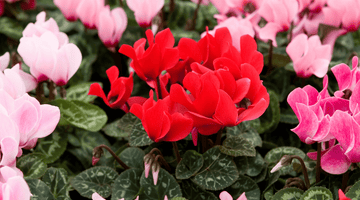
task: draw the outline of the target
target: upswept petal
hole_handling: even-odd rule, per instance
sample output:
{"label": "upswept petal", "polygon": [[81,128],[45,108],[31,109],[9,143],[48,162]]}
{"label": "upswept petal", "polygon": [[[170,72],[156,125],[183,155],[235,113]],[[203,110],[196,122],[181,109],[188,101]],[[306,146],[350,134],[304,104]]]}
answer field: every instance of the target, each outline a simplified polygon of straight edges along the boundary
{"label": "upswept petal", "polygon": [[306,138],[313,138],[313,137],[316,133],[318,129],[319,125],[318,117],[316,115],[309,107],[305,105],[300,103],[296,103],[296,107],[299,113],[299,122],[298,126],[291,130],[295,133],[296,133],[302,142],[306,142]]}
{"label": "upswept petal", "polygon": [[338,144],[337,144],[324,154],[321,158],[321,168],[325,171],[332,174],[341,174],[345,173],[348,169],[350,167],[351,163],[345,155],[340,145]]}

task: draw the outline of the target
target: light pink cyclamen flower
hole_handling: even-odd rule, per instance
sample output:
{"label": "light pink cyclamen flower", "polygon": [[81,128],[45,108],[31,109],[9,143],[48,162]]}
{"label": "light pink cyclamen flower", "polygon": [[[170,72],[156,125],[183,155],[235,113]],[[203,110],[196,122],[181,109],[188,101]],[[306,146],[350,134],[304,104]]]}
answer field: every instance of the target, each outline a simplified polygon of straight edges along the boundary
{"label": "light pink cyclamen flower", "polygon": [[9,200],[29,200],[32,195],[30,191],[29,187],[23,177],[18,175],[16,170],[6,166],[4,166],[0,168],[0,199]]}
{"label": "light pink cyclamen flower", "polygon": [[316,13],[320,12],[327,2],[329,0],[298,0],[299,4],[299,11],[303,11],[306,8],[308,8],[311,13]]}
{"label": "light pink cyclamen flower", "polygon": [[164,5],[164,0],[127,0],[127,4],[129,8],[133,11],[134,11],[135,18],[137,22],[141,27],[145,28],[150,26],[152,21],[152,20],[162,8]]}
{"label": "light pink cyclamen flower", "polygon": [[328,19],[325,23],[325,24],[330,23],[335,23],[330,21],[332,18],[336,22],[335,26],[337,26],[341,24],[342,28],[348,30],[346,31],[352,32],[358,30],[358,29],[360,25],[360,1],[356,0],[345,0],[341,1],[335,0],[327,0],[327,4],[328,6],[325,12],[329,12],[329,10],[332,10],[332,12],[337,15],[330,16],[332,15],[327,15]]}
{"label": "light pink cyclamen flower", "polygon": [[0,57],[0,71],[4,71],[8,66],[10,61],[10,54],[7,52],[1,56]]}
{"label": "light pink cyclamen flower", "polygon": [[40,105],[40,104],[35,98],[30,96],[26,93],[19,98],[14,99],[8,94],[4,91],[0,89],[0,105],[4,107],[3,112],[6,112],[9,117],[13,120],[17,127],[20,134],[19,145],[20,148],[30,149],[35,146],[38,138],[42,138],[47,136],[52,133],[55,129],[60,119],[60,111],[58,107],[50,105],[44,104]]}
{"label": "light pink cyclamen flower", "polygon": [[314,74],[316,76],[320,78],[324,77],[328,70],[328,68],[331,58],[331,45],[322,45],[318,35],[311,36],[309,39],[306,34],[300,34],[294,38],[288,45],[286,49],[287,54],[289,55],[293,62],[294,69],[298,77],[307,78]]}
{"label": "light pink cyclamen flower", "polygon": [[30,71],[32,75],[36,78],[38,82],[47,81],[45,80],[50,79],[59,86],[65,85],[72,76],[73,76],[80,66],[82,58],[81,52],[77,46],[71,43],[65,44],[61,46],[56,36],[52,32],[48,31],[43,34],[39,37],[35,36],[31,37],[24,37],[20,39],[20,43],[18,47],[18,51],[21,56],[26,64],[30,67]]}
{"label": "light pink cyclamen flower", "polygon": [[[233,200],[232,196],[226,191],[222,191],[219,196],[220,200]],[[245,197],[245,192],[243,192],[239,197],[239,198],[236,199],[238,200],[247,200],[246,195]]]}
{"label": "light pink cyclamen flower", "polygon": [[229,12],[231,8],[229,4],[228,0],[210,0],[210,1],[216,8],[219,12],[219,13],[224,15],[228,13]]}
{"label": "light pink cyclamen flower", "polygon": [[261,40],[265,41],[272,40],[272,44],[277,48],[276,37],[277,32],[283,32],[289,30],[292,22],[298,13],[298,4],[297,0],[268,0],[263,2],[258,11],[258,14],[264,18],[268,22],[265,26],[259,30],[259,36]]}
{"label": "light pink cyclamen flower", "polygon": [[29,23],[25,28],[23,32],[23,37],[33,37],[34,35],[39,37],[43,34],[48,31],[50,31],[56,36],[60,46],[61,46],[68,43],[69,41],[68,36],[64,33],[59,31],[59,28],[56,22],[53,18],[46,20],[46,14],[44,11],[39,13],[36,17],[36,22],[34,23]]}
{"label": "light pink cyclamen flower", "polygon": [[[106,200],[106,199],[102,197],[97,193],[96,192],[92,194],[92,200]],[[125,200],[125,198],[121,198],[123,199],[118,199],[121,200]]]}
{"label": "light pink cyclamen flower", "polygon": [[77,7],[82,0],[54,0],[54,4],[60,9],[64,16],[68,21],[76,21],[78,18],[76,11]]}
{"label": "light pink cyclamen flower", "polygon": [[16,64],[15,66],[10,69],[6,69],[2,72],[1,70],[0,73],[0,89],[2,89],[6,91],[11,97],[15,99],[20,97],[27,92],[28,92],[36,88],[37,84],[36,79],[32,76],[31,75],[26,73],[21,70],[19,64]]}
{"label": "light pink cyclamen flower", "polygon": [[122,36],[122,35],[126,28],[127,24],[127,16],[125,12],[121,7],[113,9],[110,13],[110,8],[109,6],[105,6],[100,12],[98,18],[97,28],[99,37],[106,47],[116,47]]}
{"label": "light pink cyclamen flower", "polygon": [[[252,37],[254,37],[255,33],[252,24],[247,18],[235,17],[229,17],[229,18],[221,22],[217,25],[215,26],[213,30],[207,32],[210,34],[214,36],[217,29],[224,27],[227,27],[231,35],[232,39],[232,44],[239,52],[240,50],[240,37],[247,34],[251,36]],[[200,36],[205,37],[207,33],[205,32]]]}
{"label": "light pink cyclamen flower", "polygon": [[105,0],[82,0],[79,4],[76,9],[76,13],[78,17],[87,29],[95,29],[97,28],[96,25],[99,15],[100,11],[104,8],[105,4]]}

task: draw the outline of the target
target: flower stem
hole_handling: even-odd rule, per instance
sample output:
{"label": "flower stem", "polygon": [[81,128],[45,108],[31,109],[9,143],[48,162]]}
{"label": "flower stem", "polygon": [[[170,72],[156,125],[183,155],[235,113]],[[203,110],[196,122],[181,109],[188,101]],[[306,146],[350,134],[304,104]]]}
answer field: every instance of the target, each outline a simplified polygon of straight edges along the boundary
{"label": "flower stem", "polygon": [[296,155],[293,155],[289,156],[290,161],[289,159],[290,164],[292,160],[292,159],[296,159],[299,160],[302,168],[303,176],[304,174],[305,184],[307,189],[310,188],[310,183],[307,171],[307,169],[304,162],[302,158]]}
{"label": "flower stem", "polygon": [[122,0],[119,0],[121,8],[122,7],[124,6]]}
{"label": "flower stem", "polygon": [[223,132],[223,128],[221,128],[217,133],[215,144],[216,145],[221,145],[221,137]]}
{"label": "flower stem", "polygon": [[49,99],[50,101],[55,100],[56,94],[57,92],[54,82],[49,80],[47,83],[47,86],[49,90]]}
{"label": "flower stem", "polygon": [[195,30],[196,23],[199,9],[200,7],[200,3],[201,5],[202,0],[199,0],[196,8],[194,12],[194,13],[191,25],[190,30]]}
{"label": "flower stem", "polygon": [[319,141],[317,144],[317,153],[316,168],[316,183],[319,183],[320,181],[320,176],[321,168],[320,164],[321,156],[321,144]]}
{"label": "flower stem", "polygon": [[342,191],[346,191],[347,185],[348,179],[349,181],[349,170],[343,174],[342,177]]}
{"label": "flower stem", "polygon": [[66,90],[63,85],[62,87],[61,85],[60,90],[60,94],[61,98],[66,99]]}
{"label": "flower stem", "polygon": [[175,0],[170,0],[169,7],[170,14],[174,11],[175,7]]}
{"label": "flower stem", "polygon": [[40,103],[40,104],[42,103],[42,99],[44,96],[44,91],[43,82],[40,83],[39,82],[36,88],[36,98]]}
{"label": "flower stem", "polygon": [[177,163],[179,163],[181,161],[181,157],[179,152],[178,147],[176,142],[172,142],[174,152],[176,156]]}
{"label": "flower stem", "polygon": [[114,158],[125,170],[130,168],[122,161],[121,160],[107,145],[103,144],[102,145],[95,147],[93,151],[93,156],[99,158],[100,158],[103,153],[103,152],[102,148],[106,149]]}
{"label": "flower stem", "polygon": [[166,170],[170,172],[171,170],[170,166],[169,165],[163,157],[162,155],[157,155],[155,158],[155,162],[160,161],[161,165],[162,163],[163,165],[164,166]]}

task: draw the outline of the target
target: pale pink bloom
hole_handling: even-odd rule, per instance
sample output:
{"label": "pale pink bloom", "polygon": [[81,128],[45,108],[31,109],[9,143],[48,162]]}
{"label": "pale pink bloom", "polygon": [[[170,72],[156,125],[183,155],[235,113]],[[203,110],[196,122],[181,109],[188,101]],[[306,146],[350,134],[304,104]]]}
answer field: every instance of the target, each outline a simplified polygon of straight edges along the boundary
{"label": "pale pink bloom", "polygon": [[[203,5],[208,5],[210,0],[202,0],[201,3]],[[190,0],[193,2],[197,4],[199,3],[199,0]]]}
{"label": "pale pink bloom", "polygon": [[351,92],[350,94],[353,92],[356,85],[359,82],[360,78],[360,71],[358,67],[358,58],[359,57],[355,56],[352,59],[352,71],[349,66],[343,63],[337,65],[332,68],[331,69],[336,79],[338,84],[339,90],[334,93],[334,96],[339,97],[343,97],[348,99],[348,97],[344,97],[345,93],[345,90],[348,90],[347,93]]}
{"label": "pale pink bloom", "polygon": [[327,3],[328,7],[326,12],[329,12],[329,10],[332,10],[334,14],[338,14],[334,16],[327,15],[329,20],[325,22],[330,22],[330,19],[335,19],[336,23],[335,26],[339,24],[340,21],[342,28],[347,30],[348,31],[355,31],[359,28],[360,24],[360,1],[356,0],[345,0],[341,1],[335,0],[327,0]]}
{"label": "pale pink bloom", "polygon": [[336,138],[339,143],[329,149],[321,158],[321,166],[323,170],[329,173],[334,174],[341,174],[346,172],[352,163],[356,163],[360,162],[360,149],[358,148],[360,144],[360,125],[359,127],[360,119],[360,115],[351,116],[348,112],[345,112],[337,109],[331,118],[330,123],[331,128],[330,129],[331,134]]}
{"label": "pale pink bloom", "polygon": [[4,55],[0,56],[0,71],[4,71],[8,66],[10,61],[10,55],[7,51]]}
{"label": "pale pink bloom", "polygon": [[82,0],[54,0],[54,4],[60,9],[64,16],[68,21],[76,21],[78,18],[76,11],[77,7]]}
{"label": "pale pink bloom", "polygon": [[[232,196],[226,191],[222,191],[219,196],[220,200],[233,200]],[[239,198],[236,199],[238,200],[247,200],[246,195],[245,197],[245,192],[243,192],[239,197]]]}
{"label": "pale pink bloom", "polygon": [[97,28],[99,37],[106,47],[116,47],[118,44],[122,35],[126,28],[127,24],[127,17],[125,12],[121,7],[113,9],[110,13],[110,8],[109,6],[105,6],[100,12],[99,14]]}
{"label": "pale pink bloom", "polygon": [[294,23],[295,26],[294,27],[292,33],[293,38],[302,33],[306,33],[308,35],[317,35],[320,23],[324,23],[324,19],[325,17],[323,12],[318,12],[320,13],[310,13],[306,15],[301,18],[299,16],[295,18]]}
{"label": "pale pink bloom", "polygon": [[[106,199],[102,197],[97,193],[96,192],[92,194],[92,200],[106,200]],[[121,198],[123,199],[118,199],[121,200],[125,200],[125,198]]]}
{"label": "pale pink bloom", "polygon": [[53,18],[51,18],[46,21],[46,13],[43,11],[38,14],[36,18],[36,22],[34,23],[29,23],[25,28],[23,32],[23,37],[30,37],[34,36],[34,35],[39,37],[46,32],[50,31],[56,36],[60,46],[61,46],[68,43],[69,41],[68,36],[64,33],[59,31],[59,28],[56,22]]}
{"label": "pale pink bloom", "polygon": [[224,15],[228,13],[229,12],[231,8],[229,4],[228,0],[210,0],[210,1],[216,8],[219,12],[220,14],[224,14]]}
{"label": "pale pink bloom", "polygon": [[[240,18],[234,17],[229,17],[229,18],[221,22],[217,25],[215,26],[213,30],[207,32],[210,34],[214,36],[217,29],[225,27],[227,27],[229,31],[232,38],[232,44],[239,52],[240,50],[240,37],[247,34],[251,36],[252,37],[254,37],[255,33],[252,24],[248,19],[239,17]],[[201,36],[203,37],[207,35],[205,31]]]}
{"label": "pale pink bloom", "polygon": [[24,72],[20,69],[19,64],[16,64],[15,66],[10,69],[5,69],[2,73],[0,70],[0,89],[1,89],[5,90],[8,94],[14,98],[18,98],[20,97],[27,92],[28,92],[36,88],[37,84],[36,79],[29,74],[28,74]]}
{"label": "pale pink bloom", "polygon": [[47,81],[45,80],[50,79],[59,86],[65,85],[68,81],[75,73],[78,69],[81,63],[82,57],[81,53],[78,47],[71,43],[65,44],[61,46],[57,38],[52,32],[48,31],[43,34],[39,37],[35,36],[31,37],[24,37],[20,39],[20,43],[18,47],[18,51],[21,56],[26,64],[30,67],[30,71],[32,75],[36,78],[38,82]]}
{"label": "pale pink bloom", "polygon": [[303,88],[297,88],[292,91],[287,97],[287,101],[293,110],[299,121],[298,126],[291,130],[297,134],[301,141],[307,144],[311,144],[315,142],[324,142],[334,138],[334,136],[329,133],[330,127],[330,119],[333,114],[336,110],[341,110],[345,111],[350,112],[349,105],[349,100],[334,97],[330,97],[327,91],[328,82],[328,78],[329,77],[325,76],[323,82],[323,89],[320,93],[312,86],[308,85]]}
{"label": "pale pink bloom", "polygon": [[150,26],[152,21],[152,20],[162,8],[164,5],[164,0],[127,0],[127,4],[130,9],[134,12],[135,18],[137,22],[141,27],[145,28]]}
{"label": "pale pink bloom", "polygon": [[299,11],[303,11],[306,8],[308,8],[310,12],[315,13],[316,13],[320,12],[327,2],[327,0],[298,0],[299,4]]}
{"label": "pale pink bloom", "polygon": [[4,166],[0,168],[0,199],[9,200],[29,200],[32,195],[30,191],[29,187],[23,177],[18,175],[17,171],[7,166]]}
{"label": "pale pink bloom", "polygon": [[233,9],[239,10],[242,13],[246,15],[246,13],[251,13],[258,9],[261,5],[263,1],[264,0],[226,0],[228,5]]}
{"label": "pale pink bloom", "polygon": [[271,40],[273,45],[277,48],[276,37],[277,32],[283,32],[289,30],[292,22],[298,13],[298,4],[297,0],[268,0],[263,2],[258,11],[258,14],[264,18],[268,22],[265,26],[259,30],[259,36],[261,40],[266,41]]}
{"label": "pale pink bloom", "polygon": [[294,38],[288,45],[286,49],[287,54],[289,55],[293,62],[294,69],[298,77],[307,78],[314,74],[316,76],[320,78],[324,77],[328,70],[328,68],[331,58],[331,45],[322,45],[318,35],[311,36],[309,39],[306,34],[300,34]]}
{"label": "pale pink bloom", "polygon": [[42,138],[47,136],[52,133],[55,129],[60,119],[60,111],[58,107],[50,105],[44,104],[40,105],[40,104],[35,98],[30,96],[26,93],[19,98],[14,99],[8,94],[4,91],[0,90],[0,105],[6,109],[7,114],[14,122],[17,126],[18,130],[20,134],[19,143],[20,148],[30,149],[34,147],[38,138]]}
{"label": "pale pink bloom", "polygon": [[105,4],[105,0],[82,0],[78,5],[76,11],[76,13],[78,17],[84,25],[85,27],[89,29],[93,29],[97,28],[96,25],[99,15],[100,11],[104,8]]}

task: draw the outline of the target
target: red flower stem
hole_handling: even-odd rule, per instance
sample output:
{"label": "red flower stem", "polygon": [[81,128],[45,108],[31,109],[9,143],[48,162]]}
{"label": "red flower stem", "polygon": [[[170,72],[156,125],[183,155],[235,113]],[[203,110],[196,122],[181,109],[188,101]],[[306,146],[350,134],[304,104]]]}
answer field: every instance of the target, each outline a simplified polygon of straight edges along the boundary
{"label": "red flower stem", "polygon": [[50,101],[55,100],[56,95],[57,91],[55,85],[53,81],[48,80],[47,82],[47,86],[49,90],[49,99]]}
{"label": "red flower stem", "polygon": [[292,21],[291,23],[289,33],[289,39],[288,43],[290,43],[292,39],[293,36],[292,33],[294,27],[294,23]]}
{"label": "red flower stem", "polygon": [[98,155],[101,156],[103,150],[101,149],[103,148],[107,150],[114,158],[125,170],[130,168],[122,161],[121,160],[110,148],[110,147],[107,146],[103,144],[94,148],[93,153],[94,155]]}
{"label": "red flower stem", "polygon": [[216,142],[215,140],[215,145],[221,145],[221,139],[223,131],[223,128],[221,128],[217,133]]}
{"label": "red flower stem", "polygon": [[39,102],[40,104],[42,103],[42,99],[44,96],[44,91],[43,82],[40,83],[39,82],[36,88],[36,98]]}
{"label": "red flower stem", "polygon": [[310,183],[307,171],[307,169],[304,162],[302,158],[296,155],[289,155],[289,160],[290,158],[289,162],[291,163],[292,159],[296,159],[300,161],[302,169],[302,171],[304,176],[306,188],[309,189],[310,187]]}
{"label": "red flower stem", "polygon": [[191,26],[190,29],[191,30],[195,30],[196,23],[199,9],[200,7],[200,3],[201,5],[202,0],[199,0],[196,8],[194,12],[194,13]]}
{"label": "red flower stem", "polygon": [[349,170],[343,174],[342,177],[342,191],[346,191],[347,185],[348,179],[349,181]]}
{"label": "red flower stem", "polygon": [[160,77],[159,79],[160,75],[159,75],[156,79],[156,88],[157,100],[162,99],[161,86]]}
{"label": "red flower stem", "polygon": [[166,170],[170,172],[171,170],[170,166],[169,165],[163,157],[162,155],[157,155],[155,158],[155,162],[160,161],[161,165],[162,163],[163,165],[164,166]]}
{"label": "red flower stem", "polygon": [[176,158],[178,164],[181,160],[181,157],[179,152],[178,147],[176,142],[172,142],[174,152],[176,157]]}
{"label": "red flower stem", "polygon": [[316,168],[316,183],[319,183],[320,182],[321,168],[320,164],[321,158],[321,144],[319,141],[317,144],[317,153]]}

